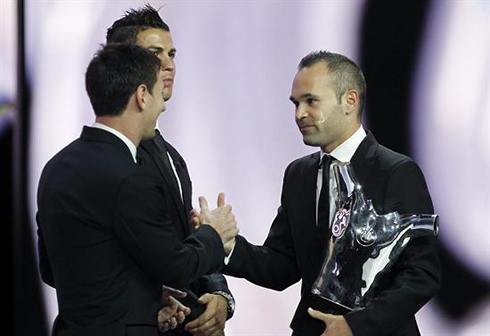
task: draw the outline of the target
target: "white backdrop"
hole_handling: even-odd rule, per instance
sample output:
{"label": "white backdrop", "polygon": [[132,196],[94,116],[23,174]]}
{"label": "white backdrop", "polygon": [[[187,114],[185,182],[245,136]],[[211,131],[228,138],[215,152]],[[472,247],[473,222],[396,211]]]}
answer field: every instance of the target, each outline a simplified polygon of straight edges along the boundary
{"label": "white backdrop", "polygon": [[[177,72],[173,96],[159,122],[166,138],[177,147],[187,161],[193,184],[195,205],[200,194],[213,201],[218,192],[224,191],[236,214],[242,235],[257,244],[263,243],[278,206],[283,172],[289,161],[317,150],[304,145],[294,122],[294,109],[288,98],[298,61],[311,50],[326,49],[344,54],[358,62],[358,33],[364,1],[215,1],[166,1],[160,13],[170,27],[177,53],[176,62]],[[35,212],[35,193],[40,172],[48,159],[79,135],[83,124],[92,124],[93,116],[84,88],[84,74],[91,57],[105,38],[105,30],[129,8],[143,6],[144,1],[44,1],[26,0],[28,70],[33,90],[30,159],[30,200],[32,217]],[[445,187],[449,182],[449,174],[438,174],[438,166],[431,159],[436,146],[435,137],[458,140],[455,136],[464,136],[472,131],[448,132],[442,127],[448,116],[461,117],[471,111],[474,116],[485,115],[477,141],[487,143],[475,152],[486,155],[483,162],[470,155],[463,161],[483,167],[480,172],[488,182],[484,189],[469,183],[469,192],[480,190],[484,210],[479,215],[482,230],[489,230],[489,174],[488,109],[489,10],[487,1],[436,1],[431,15],[444,35],[443,42],[433,43],[434,34],[425,36],[425,47],[418,62],[421,70],[417,77],[420,89],[413,98],[415,123],[426,125],[421,135],[417,155],[427,173],[433,198],[441,210]],[[237,303],[236,316],[227,323],[226,335],[290,335],[288,325],[299,299],[299,284],[279,293],[257,287],[243,280],[227,277]],[[490,335],[490,322],[480,319],[478,323],[468,322],[471,327],[462,325],[457,331],[429,305],[418,316],[424,335]],[[454,107],[447,98],[461,98],[460,103],[473,101],[461,91],[469,87],[447,84],[456,82],[457,72],[451,77],[442,76],[468,58],[463,52],[467,46],[478,61],[464,65],[478,70],[467,73],[467,81],[477,86],[481,102],[447,110],[441,102]],[[476,267],[481,270],[489,269],[490,234],[485,234],[474,246],[484,258]],[[57,313],[54,291],[44,285],[51,321]],[[455,27],[472,35],[468,44],[459,45],[460,35],[443,27]],[[149,1],[157,8],[162,5],[162,1]],[[442,232],[455,232],[452,227],[443,227]],[[469,240],[480,234],[472,231]],[[431,96],[433,89],[442,96]],[[457,126],[450,123],[449,130]],[[437,111],[445,111],[442,117]]]}

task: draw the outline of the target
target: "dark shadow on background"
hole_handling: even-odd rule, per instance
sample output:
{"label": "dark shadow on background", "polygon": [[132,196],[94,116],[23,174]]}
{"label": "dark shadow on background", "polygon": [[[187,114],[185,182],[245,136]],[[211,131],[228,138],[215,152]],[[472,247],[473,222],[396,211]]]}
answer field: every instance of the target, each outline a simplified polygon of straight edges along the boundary
{"label": "dark shadow on background", "polygon": [[366,3],[360,35],[361,66],[367,79],[367,120],[378,141],[382,144],[400,153],[407,154],[411,153],[409,126],[409,112],[412,81],[420,43],[428,10],[431,4],[430,0],[405,1],[371,0]]}
{"label": "dark shadow on background", "polygon": [[7,258],[8,258],[6,267],[8,276],[9,286],[6,294],[8,305],[6,318],[8,331],[11,331],[13,326],[13,310],[8,308],[13,307],[13,294],[11,289],[13,285],[12,269],[13,265],[13,245],[12,241],[13,233],[13,194],[12,168],[13,148],[13,117],[11,113],[15,113],[15,106],[4,98],[0,97],[0,161],[2,165],[0,196],[0,213],[2,217],[2,223],[7,237],[5,245],[8,250]]}
{"label": "dark shadow on background", "polygon": [[26,78],[25,63],[25,8],[23,0],[18,0],[17,5],[17,19],[18,44],[17,57],[18,61],[17,110],[13,130],[13,152],[11,152],[13,176],[13,188],[12,192],[13,198],[13,219],[9,222],[13,223],[12,234],[13,306],[13,327],[12,335],[19,336],[46,336],[48,332],[44,303],[42,299],[40,277],[37,269],[36,252],[37,240],[34,236],[31,227],[27,198],[28,170],[29,120],[30,100],[30,92]]}
{"label": "dark shadow on background", "polygon": [[[369,126],[380,143],[398,152],[411,156],[412,150],[410,139],[411,129],[410,102],[413,77],[420,46],[426,24],[427,17],[432,1],[409,1],[368,0],[366,4],[360,35],[361,65],[366,77],[368,90],[366,103],[367,113],[365,117]],[[483,300],[487,299],[490,292],[489,282],[472,273],[446,246],[441,244],[442,287],[435,301],[443,312],[454,320],[460,320],[466,317],[470,310]],[[441,230],[445,229],[442,221]],[[471,223],[460,223],[465,226]]]}

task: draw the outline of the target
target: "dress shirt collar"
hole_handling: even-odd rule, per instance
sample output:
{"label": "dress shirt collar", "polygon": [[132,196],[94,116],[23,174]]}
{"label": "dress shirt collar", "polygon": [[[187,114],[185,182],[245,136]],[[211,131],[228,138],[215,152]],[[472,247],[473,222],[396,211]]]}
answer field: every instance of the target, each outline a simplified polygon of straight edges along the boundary
{"label": "dress shirt collar", "polygon": [[137,162],[136,157],[137,148],[136,147],[128,137],[127,137],[122,133],[106,125],[101,123],[95,122],[92,126],[92,127],[104,130],[113,134],[123,141],[127,146],[130,151],[132,156],[135,163]]}
{"label": "dress shirt collar", "polygon": [[[344,162],[350,162],[355,152],[367,134],[361,125],[356,132],[352,135],[345,141],[337,147],[329,154],[339,161]],[[323,155],[328,154],[321,150],[321,158],[323,158]]]}
{"label": "dress shirt collar", "polygon": [[158,123],[156,123],[155,130],[158,131],[158,134],[162,134],[162,131],[161,131]]}

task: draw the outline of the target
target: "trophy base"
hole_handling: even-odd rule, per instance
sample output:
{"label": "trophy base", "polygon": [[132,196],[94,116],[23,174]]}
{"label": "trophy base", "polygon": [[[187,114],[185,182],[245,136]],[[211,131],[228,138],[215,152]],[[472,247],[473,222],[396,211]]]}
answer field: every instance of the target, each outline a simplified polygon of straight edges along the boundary
{"label": "trophy base", "polygon": [[325,325],[322,321],[312,318],[307,311],[309,307],[322,312],[337,315],[343,315],[351,311],[351,309],[340,305],[307,291],[307,292],[302,295],[300,302],[290,325],[291,329],[295,332],[295,335],[302,336],[320,336],[325,330]]}

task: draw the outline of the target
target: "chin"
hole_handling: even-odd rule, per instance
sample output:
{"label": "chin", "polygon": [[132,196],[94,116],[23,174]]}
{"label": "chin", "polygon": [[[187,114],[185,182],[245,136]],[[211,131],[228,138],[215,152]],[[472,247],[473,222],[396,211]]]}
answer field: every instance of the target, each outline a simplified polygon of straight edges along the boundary
{"label": "chin", "polygon": [[304,136],[303,139],[304,144],[310,146],[318,147],[322,145],[316,141],[315,141],[312,139]]}
{"label": "chin", "polygon": [[171,98],[172,94],[172,90],[170,89],[171,90],[166,90],[162,93],[164,94],[162,95],[165,102],[169,100]]}

